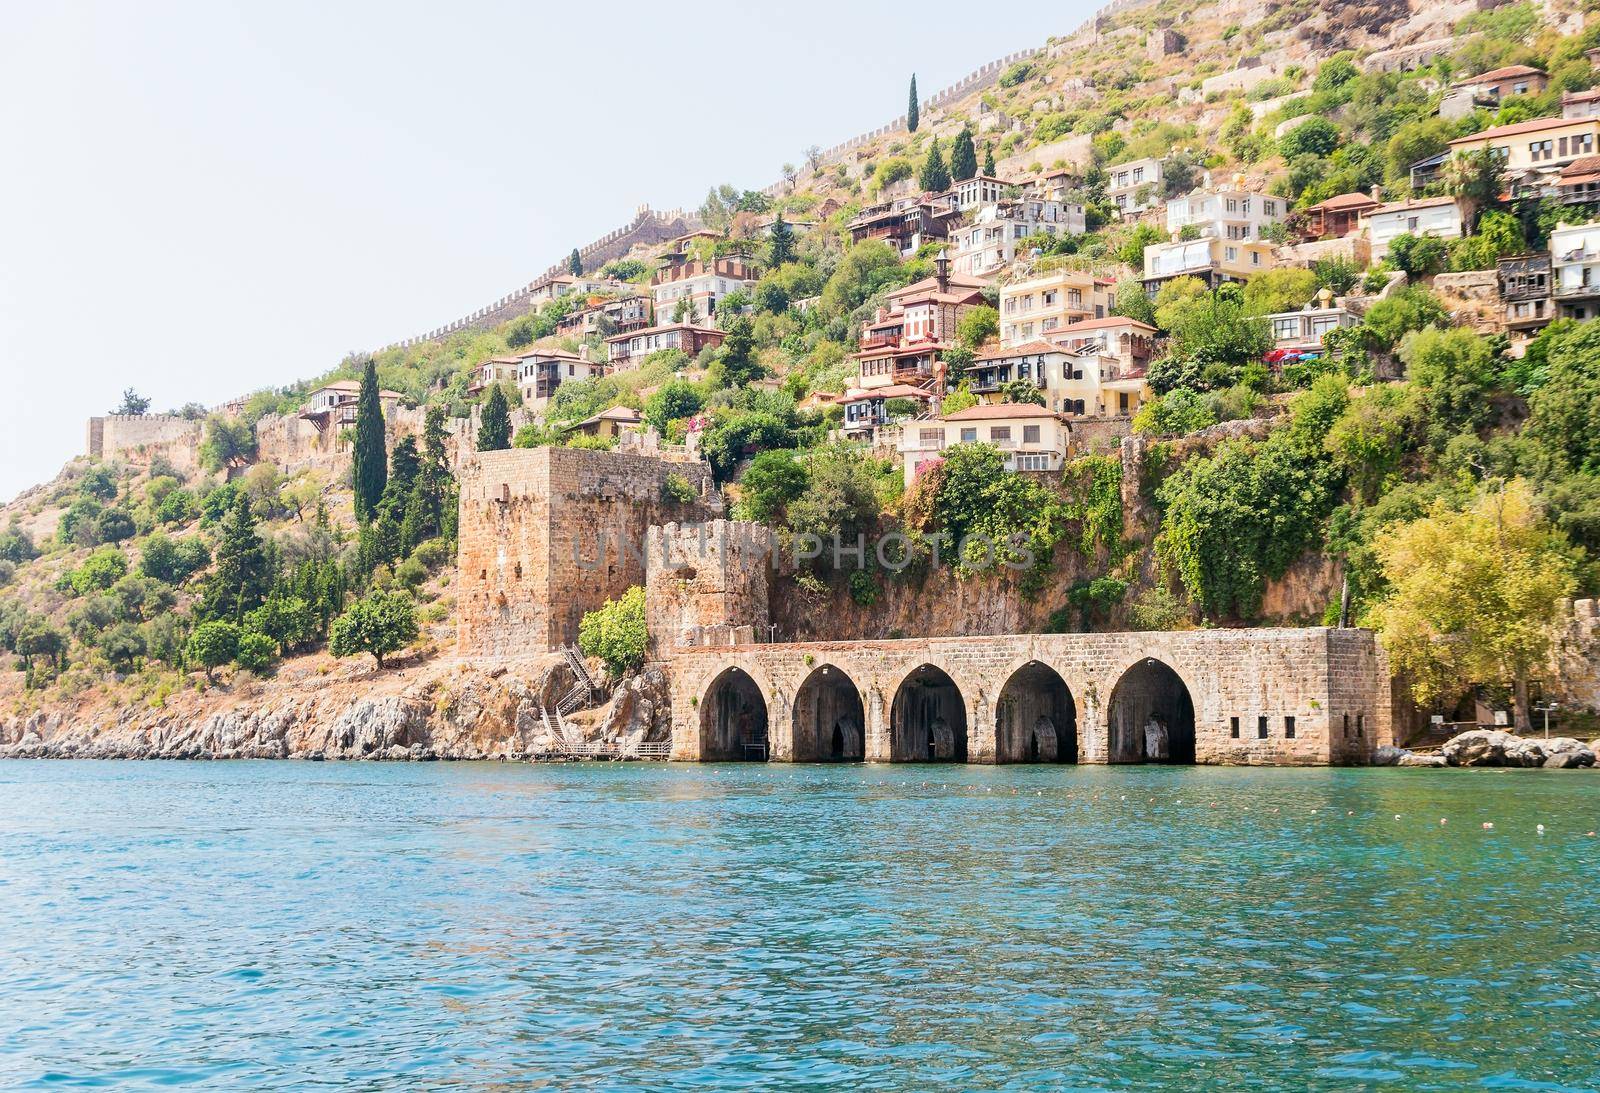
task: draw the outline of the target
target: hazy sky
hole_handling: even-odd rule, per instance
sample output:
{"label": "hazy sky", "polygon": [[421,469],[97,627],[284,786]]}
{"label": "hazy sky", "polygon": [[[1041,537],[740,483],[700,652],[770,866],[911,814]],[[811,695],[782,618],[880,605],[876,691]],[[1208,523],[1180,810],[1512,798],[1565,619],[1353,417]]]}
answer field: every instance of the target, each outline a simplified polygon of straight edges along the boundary
{"label": "hazy sky", "polygon": [[1071,1],[1051,8],[1050,20],[976,16],[970,4],[928,0],[915,6],[817,0],[799,4],[536,4],[39,2],[0,0],[0,392],[0,500],[50,476],[83,447],[85,418],[111,409],[131,385],[164,410],[193,400],[202,403],[320,373],[344,355],[428,330],[527,282],[566,252],[624,222],[638,204],[698,206],[711,183],[760,188],[812,143],[827,147],[901,113],[911,71],[927,94],[1001,55],[1074,30],[1095,4]]}

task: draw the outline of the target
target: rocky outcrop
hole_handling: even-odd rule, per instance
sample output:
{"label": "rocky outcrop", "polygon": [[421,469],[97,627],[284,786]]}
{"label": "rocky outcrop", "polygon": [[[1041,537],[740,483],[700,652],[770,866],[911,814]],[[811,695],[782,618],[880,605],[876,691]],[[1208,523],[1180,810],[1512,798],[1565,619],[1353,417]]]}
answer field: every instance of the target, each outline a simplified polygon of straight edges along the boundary
{"label": "rocky outcrop", "polygon": [[1448,761],[1443,755],[1416,753],[1406,749],[1388,745],[1375,748],[1371,761],[1372,765],[1379,766],[1419,767],[1434,768],[1448,766]]}
{"label": "rocky outcrop", "polygon": [[[270,759],[521,759],[550,754],[560,727],[543,715],[572,684],[571,671],[559,656],[505,664],[446,661],[394,672],[345,667],[338,676],[305,669],[287,669],[276,679],[174,695],[161,710],[133,704],[103,709],[48,709],[0,720],[0,757],[31,758]],[[566,724],[589,740],[665,740],[671,733],[666,677],[656,668],[620,684],[609,704],[588,719]]]}
{"label": "rocky outcrop", "polygon": [[1566,768],[1591,767],[1595,765],[1595,750],[1578,739],[1562,737],[1549,739],[1522,737],[1501,730],[1477,729],[1454,736],[1442,746],[1441,753],[1450,765],[1466,767],[1533,767]]}

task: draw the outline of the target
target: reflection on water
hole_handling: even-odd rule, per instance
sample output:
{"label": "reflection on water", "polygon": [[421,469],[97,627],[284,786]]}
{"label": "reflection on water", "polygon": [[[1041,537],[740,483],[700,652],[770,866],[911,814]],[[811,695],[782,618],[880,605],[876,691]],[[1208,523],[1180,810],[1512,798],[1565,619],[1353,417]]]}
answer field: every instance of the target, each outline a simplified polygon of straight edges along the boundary
{"label": "reflection on water", "polygon": [[1091,768],[194,764],[0,763],[0,1088],[75,1083],[505,1087],[509,1083],[597,1089],[1459,1089],[1585,1089],[1599,1085],[1595,858],[1600,842],[1600,775],[1580,773]]}

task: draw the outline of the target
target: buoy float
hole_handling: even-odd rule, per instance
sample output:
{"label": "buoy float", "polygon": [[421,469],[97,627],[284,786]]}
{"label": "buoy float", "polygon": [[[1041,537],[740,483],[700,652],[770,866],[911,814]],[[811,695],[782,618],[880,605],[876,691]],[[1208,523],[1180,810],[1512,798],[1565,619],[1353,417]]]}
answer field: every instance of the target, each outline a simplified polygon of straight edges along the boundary
{"label": "buoy float", "polygon": [[1545,826],[1542,824],[1537,824],[1537,832],[1541,835],[1545,833]]}
{"label": "buoy float", "polygon": [[1482,827],[1485,830],[1490,830],[1494,828],[1494,824],[1491,822],[1483,822]]}
{"label": "buoy float", "polygon": [[1445,818],[1441,818],[1439,822],[1442,826],[1443,825],[1447,824],[1447,819]]}

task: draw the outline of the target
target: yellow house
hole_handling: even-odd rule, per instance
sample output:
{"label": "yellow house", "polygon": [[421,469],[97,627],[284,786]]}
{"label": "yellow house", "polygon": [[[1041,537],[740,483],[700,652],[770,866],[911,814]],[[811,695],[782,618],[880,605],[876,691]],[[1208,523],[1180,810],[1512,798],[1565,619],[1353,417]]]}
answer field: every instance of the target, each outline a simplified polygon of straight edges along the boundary
{"label": "yellow house", "polygon": [[1073,323],[1105,317],[1115,304],[1114,282],[1087,272],[1063,269],[1003,286],[999,292],[1000,340],[1004,345],[1018,345],[1050,334]]}
{"label": "yellow house", "polygon": [[1536,168],[1566,164],[1582,156],[1595,154],[1600,133],[1600,117],[1573,118],[1553,117],[1499,126],[1451,141],[1449,147],[1452,154],[1463,155],[1491,147],[1501,155],[1507,172],[1517,174]]}

